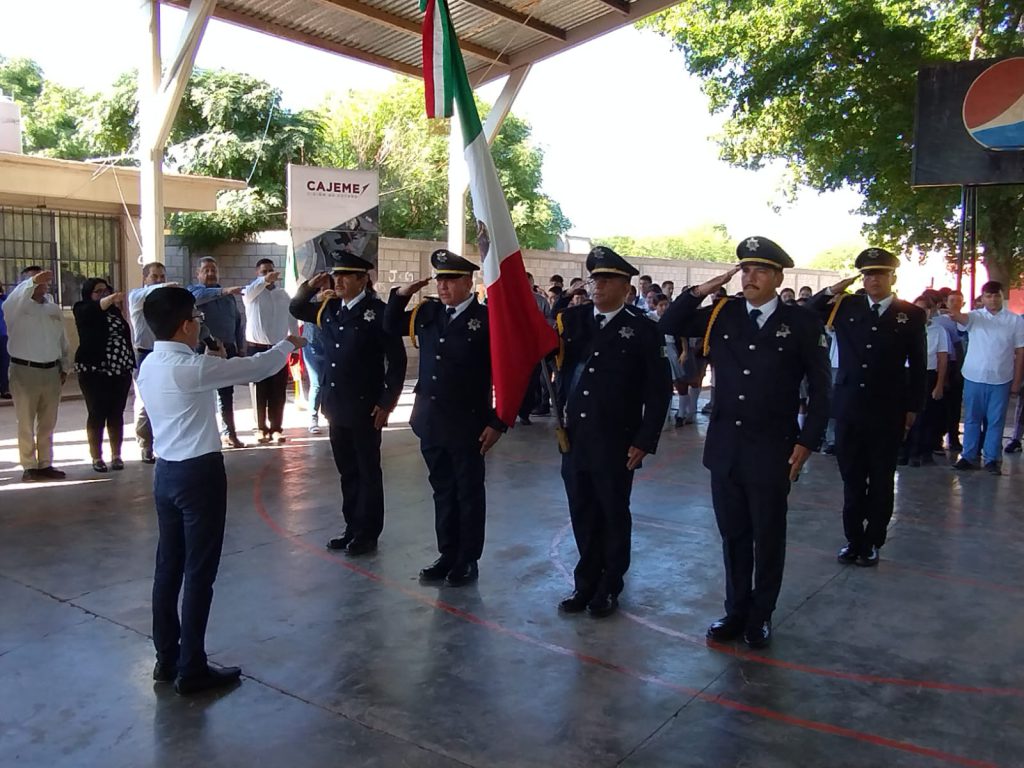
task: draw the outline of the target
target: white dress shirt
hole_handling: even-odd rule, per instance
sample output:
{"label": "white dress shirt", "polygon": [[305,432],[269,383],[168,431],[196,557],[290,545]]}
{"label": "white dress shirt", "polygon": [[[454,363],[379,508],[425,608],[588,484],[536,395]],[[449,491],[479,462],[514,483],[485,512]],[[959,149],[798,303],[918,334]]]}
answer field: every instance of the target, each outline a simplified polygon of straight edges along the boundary
{"label": "white dress shirt", "polygon": [[606,327],[620,311],[622,311],[625,305],[620,305],[620,307],[614,310],[602,312],[597,309],[596,305],[594,305],[594,315],[596,319],[598,315],[602,315],[605,319],[600,324],[600,328]]}
{"label": "white dress shirt", "polygon": [[143,310],[145,299],[156,289],[166,287],[168,283],[161,283],[143,286],[132,290],[128,294],[128,305],[131,327],[133,346],[137,349],[152,350],[155,341],[155,337],[145,320]]}
{"label": "white dress shirt", "polygon": [[[467,309],[474,299],[475,295],[471,294],[469,298],[454,306],[455,312],[452,314],[450,319],[453,320],[459,316],[463,312]],[[446,313],[450,307],[446,305],[445,309]]]}
{"label": "white dress shirt", "polygon": [[966,354],[962,367],[962,374],[964,378],[977,383],[997,385],[1009,383],[1013,380],[1015,350],[1024,347],[1024,318],[1004,308],[995,314],[985,308],[971,311],[968,315],[966,325],[961,325],[969,334]]}
{"label": "white dress shirt", "polygon": [[779,299],[777,295],[774,298],[759,307],[754,306],[747,300],[746,305],[748,316],[752,310],[759,309],[761,313],[756,320],[759,328],[763,328],[767,321],[777,308],[779,303]]}
{"label": "white dress shirt", "polygon": [[871,309],[876,303],[879,304],[879,316],[884,314],[892,303],[894,299],[894,294],[890,294],[885,298],[877,302],[876,302],[867,295],[864,296],[868,303],[868,308]]}
{"label": "white dress shirt", "polygon": [[943,352],[949,354],[950,350],[948,335],[945,329],[931,319],[926,326],[927,350],[927,362],[926,369],[929,371],[937,371],[938,365],[938,353]]}
{"label": "white dress shirt", "polygon": [[290,334],[298,335],[298,322],[289,312],[290,297],[284,289],[279,286],[268,288],[265,277],[260,275],[244,289],[243,300],[246,312],[246,326],[245,337],[247,342],[263,345],[272,345],[283,340]]}
{"label": "white dress shirt", "polygon": [[38,363],[49,363],[59,361],[61,370],[68,373],[71,369],[69,346],[64,326],[63,312],[48,294],[44,296],[42,304],[33,300],[32,295],[36,287],[30,277],[18,284],[8,295],[1,308],[8,328],[7,348],[10,357]]}
{"label": "white dress shirt", "polygon": [[225,359],[211,355],[196,354],[185,344],[169,341],[156,341],[153,350],[142,363],[138,378],[138,386],[152,426],[155,453],[166,461],[182,461],[220,451],[221,441],[216,419],[216,389],[262,380],[281,370],[294,346],[285,339],[271,349],[253,356]]}

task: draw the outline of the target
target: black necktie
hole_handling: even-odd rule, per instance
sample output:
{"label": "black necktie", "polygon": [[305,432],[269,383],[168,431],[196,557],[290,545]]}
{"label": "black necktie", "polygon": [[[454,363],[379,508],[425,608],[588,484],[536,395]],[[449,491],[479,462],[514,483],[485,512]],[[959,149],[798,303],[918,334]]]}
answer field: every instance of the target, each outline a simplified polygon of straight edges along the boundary
{"label": "black necktie", "polygon": [[606,317],[604,314],[595,314],[595,320],[600,330],[603,327]]}
{"label": "black necktie", "polygon": [[444,326],[446,329],[450,324],[454,317],[456,313],[456,308],[450,306],[446,308],[446,312]]}
{"label": "black necktie", "polygon": [[749,315],[751,321],[755,332],[760,330],[760,326],[758,322],[758,318],[763,314],[761,310],[756,308],[750,310]]}
{"label": "black necktie", "polygon": [[879,318],[880,314],[881,306],[880,308],[880,303],[872,303],[871,309],[876,320]]}

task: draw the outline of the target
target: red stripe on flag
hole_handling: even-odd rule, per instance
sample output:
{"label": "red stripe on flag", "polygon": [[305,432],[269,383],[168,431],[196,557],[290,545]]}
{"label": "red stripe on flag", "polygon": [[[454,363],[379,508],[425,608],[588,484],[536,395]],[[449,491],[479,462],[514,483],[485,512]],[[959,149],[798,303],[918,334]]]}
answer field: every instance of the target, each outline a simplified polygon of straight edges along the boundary
{"label": "red stripe on flag", "polygon": [[509,426],[514,424],[535,367],[542,358],[558,345],[557,333],[548,324],[537,304],[528,281],[521,252],[517,251],[500,262],[501,277],[488,287],[488,318],[490,329],[491,359],[497,417]]}
{"label": "red stripe on flag", "polygon": [[434,108],[435,100],[435,89],[433,56],[434,52],[433,47],[434,32],[433,28],[434,16],[434,7],[436,0],[428,0],[424,16],[422,29],[423,33],[422,54],[425,102],[427,116],[432,119],[436,117]]}

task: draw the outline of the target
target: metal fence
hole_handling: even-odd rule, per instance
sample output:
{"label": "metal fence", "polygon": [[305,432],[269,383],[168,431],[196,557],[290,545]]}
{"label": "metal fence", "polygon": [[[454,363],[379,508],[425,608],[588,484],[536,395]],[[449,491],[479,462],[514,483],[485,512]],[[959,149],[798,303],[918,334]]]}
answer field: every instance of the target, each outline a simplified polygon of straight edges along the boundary
{"label": "metal fence", "polygon": [[121,238],[119,218],[94,214],[72,213],[0,207],[0,280],[9,287],[18,283],[20,273],[26,266],[37,265],[54,272],[55,278],[52,289],[56,300],[64,307],[70,307],[81,298],[81,285],[86,279],[94,277],[106,279],[117,289],[121,260],[120,248]]}

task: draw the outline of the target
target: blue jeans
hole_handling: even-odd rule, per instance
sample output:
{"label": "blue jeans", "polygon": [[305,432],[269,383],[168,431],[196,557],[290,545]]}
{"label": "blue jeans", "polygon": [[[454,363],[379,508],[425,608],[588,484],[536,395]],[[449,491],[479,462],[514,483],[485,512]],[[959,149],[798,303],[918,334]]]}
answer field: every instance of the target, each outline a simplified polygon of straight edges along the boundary
{"label": "blue jeans", "polygon": [[996,385],[984,384],[965,379],[963,396],[965,411],[965,418],[962,457],[975,463],[979,457],[979,451],[982,426],[986,430],[982,453],[985,463],[999,461],[1004,427],[1011,386],[1010,382]]}
{"label": "blue jeans", "polygon": [[[177,666],[180,677],[195,677],[206,673],[205,636],[213,594],[213,587],[220,561],[225,527],[227,484],[222,453],[216,452],[188,460],[175,462],[158,459],[155,469],[154,496],[159,528],[159,536],[152,599],[154,643],[159,661],[168,666]],[[178,597],[184,582],[184,591],[179,620]]]}
{"label": "blue jeans", "polygon": [[322,355],[307,352],[308,345],[302,349],[302,354],[309,380],[308,400],[311,414],[311,419],[315,417],[321,406],[321,388],[325,362]]}

